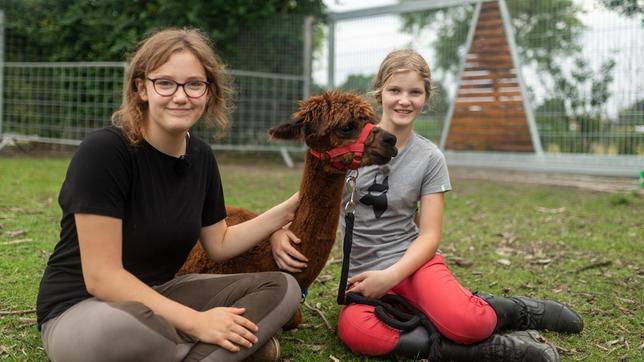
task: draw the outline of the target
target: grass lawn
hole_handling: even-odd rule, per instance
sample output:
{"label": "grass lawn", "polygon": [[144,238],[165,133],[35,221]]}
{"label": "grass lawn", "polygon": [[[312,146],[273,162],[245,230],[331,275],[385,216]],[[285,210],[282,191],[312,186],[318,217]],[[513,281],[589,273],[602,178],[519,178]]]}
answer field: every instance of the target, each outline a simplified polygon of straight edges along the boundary
{"label": "grass lawn", "polygon": [[[542,334],[558,347],[563,361],[644,361],[643,265],[644,261],[644,197],[635,193],[612,194],[584,192],[575,189],[495,182],[454,179],[454,191],[447,194],[442,250],[455,274],[469,289],[496,294],[523,295],[556,299],[575,307],[585,320],[585,329],[581,335],[564,335],[548,332]],[[42,271],[58,237],[60,212],[57,202],[57,195],[69,158],[0,158],[0,360],[19,361],[47,361],[35,325],[35,298]],[[331,262],[313,285],[304,307],[306,322],[297,330],[283,333],[280,338],[284,347],[283,361],[363,361],[367,358],[353,356],[340,342],[334,331],[338,307],[335,303],[340,263]],[[227,203],[258,211],[262,211],[284,199],[298,188],[301,168],[287,169],[274,157],[261,158],[221,156],[220,163]],[[337,244],[333,254],[335,262],[341,258]],[[328,329],[321,315],[325,316],[333,330]],[[26,311],[18,314],[8,314],[12,311]]]}

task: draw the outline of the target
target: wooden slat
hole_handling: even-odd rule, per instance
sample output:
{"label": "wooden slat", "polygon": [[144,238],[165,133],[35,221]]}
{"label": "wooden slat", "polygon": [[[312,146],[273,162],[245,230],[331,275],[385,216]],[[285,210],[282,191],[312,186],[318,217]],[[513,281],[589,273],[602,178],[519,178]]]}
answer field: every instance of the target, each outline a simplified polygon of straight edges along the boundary
{"label": "wooden slat", "polygon": [[471,96],[467,97],[460,96],[456,99],[456,103],[460,106],[471,106],[474,104],[479,104],[482,108],[493,109],[508,109],[520,106],[523,104],[523,100],[508,100],[502,101],[488,98],[493,98],[495,97],[486,96],[482,95],[478,97]]}
{"label": "wooden slat", "polygon": [[[505,79],[516,79],[516,74],[497,72],[491,72],[490,74],[482,75],[463,75],[462,79],[467,80],[473,80],[490,79],[494,80]],[[511,83],[507,83],[505,84],[509,84]]]}
{"label": "wooden slat", "polygon": [[503,27],[486,27],[482,28],[477,26],[476,31],[473,39],[477,39],[479,37],[494,37],[505,38],[505,32]]}
{"label": "wooden slat", "polygon": [[492,12],[487,12],[487,13],[482,11],[479,17],[479,21],[481,20],[485,20],[496,19],[500,17],[500,13],[496,14]]}
{"label": "wooden slat", "polygon": [[[520,101],[522,96],[521,92],[500,92],[493,89],[490,91],[471,93],[467,93],[464,88],[460,88],[464,91],[459,91],[458,97],[477,97],[488,96],[497,98],[492,102],[500,102],[505,103],[511,101]],[[505,97],[513,97],[512,99],[508,99]]]}
{"label": "wooden slat", "polygon": [[476,26],[475,30],[484,29],[490,29],[494,28],[503,27],[503,23],[501,19],[493,18],[489,18],[485,19],[479,19],[479,21]]}
{"label": "wooden slat", "polygon": [[521,127],[528,127],[525,123],[525,118],[509,117],[500,117],[496,118],[488,117],[462,117],[451,121],[450,130],[452,126],[463,127],[479,127],[477,126],[486,127],[493,127],[506,126],[510,128]]}
{"label": "wooden slat", "polygon": [[497,119],[501,118],[508,119],[512,119],[525,117],[525,113],[522,107],[517,107],[513,109],[505,109],[501,110],[495,109],[484,109],[480,111],[460,110],[456,113],[454,115],[453,119],[455,120],[459,119],[476,118],[481,118],[485,119],[492,118]]}
{"label": "wooden slat", "polygon": [[466,71],[474,71],[497,70],[502,70],[507,69],[512,67],[512,64],[503,62],[503,63],[498,62],[500,63],[488,62],[490,63],[477,62],[477,64],[470,64],[466,63],[465,70]]}
{"label": "wooden slat", "polygon": [[509,61],[510,64],[512,64],[512,59],[509,53],[486,52],[474,53],[470,52],[468,55],[467,62],[476,60],[479,61],[499,61],[497,62],[505,61]]}

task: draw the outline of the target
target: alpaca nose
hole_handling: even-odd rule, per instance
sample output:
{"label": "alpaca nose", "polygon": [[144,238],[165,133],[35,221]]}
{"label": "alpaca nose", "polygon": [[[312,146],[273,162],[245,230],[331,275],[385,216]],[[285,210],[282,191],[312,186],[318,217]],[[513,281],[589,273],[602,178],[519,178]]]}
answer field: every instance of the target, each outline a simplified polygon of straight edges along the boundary
{"label": "alpaca nose", "polygon": [[396,145],[396,140],[397,142],[396,136],[388,133],[384,133],[382,138],[381,141],[382,144],[386,146],[393,147]]}

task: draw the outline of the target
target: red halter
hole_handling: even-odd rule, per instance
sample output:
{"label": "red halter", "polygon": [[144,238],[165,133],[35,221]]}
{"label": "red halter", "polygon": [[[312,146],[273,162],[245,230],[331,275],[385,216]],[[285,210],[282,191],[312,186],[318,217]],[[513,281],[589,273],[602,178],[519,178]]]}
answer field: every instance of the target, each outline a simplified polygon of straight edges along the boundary
{"label": "red halter", "polygon": [[[309,151],[311,155],[321,160],[325,160],[324,155],[327,155],[329,163],[335,168],[339,170],[343,170],[350,169],[354,170],[359,168],[364,150],[364,144],[371,130],[375,125],[370,123],[366,123],[361,133],[355,143],[332,149],[331,150],[322,152],[311,149]],[[333,160],[334,158],[350,152],[353,152],[353,159],[350,165],[346,165],[340,162]]]}

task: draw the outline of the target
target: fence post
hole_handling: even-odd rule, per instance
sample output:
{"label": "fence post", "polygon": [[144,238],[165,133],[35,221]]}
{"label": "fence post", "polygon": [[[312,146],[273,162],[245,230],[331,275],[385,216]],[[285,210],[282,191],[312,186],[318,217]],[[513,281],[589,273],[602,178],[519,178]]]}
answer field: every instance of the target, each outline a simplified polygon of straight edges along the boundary
{"label": "fence post", "polygon": [[335,24],[336,26],[335,20],[331,17],[328,23],[328,62],[327,66],[328,70],[327,87],[331,89],[335,88],[335,80],[334,82],[335,74]]}
{"label": "fence post", "polygon": [[5,67],[4,69],[5,49],[5,18],[4,11],[0,9],[0,150],[6,145],[3,135],[3,120],[4,116],[3,109],[3,102],[4,80],[4,75]]}
{"label": "fence post", "polygon": [[499,6],[503,19],[503,23],[507,40],[510,48],[511,56],[521,91],[524,109],[526,113],[532,142],[535,154],[538,156],[543,156],[543,150],[540,138],[538,126],[535,119],[533,111],[533,106],[529,96],[528,89],[523,77],[523,72],[521,66],[522,62],[520,60],[519,55],[515,41],[515,35],[511,25],[511,18],[505,0],[499,0]]}
{"label": "fence post", "polygon": [[302,98],[306,99],[310,96],[312,75],[312,64],[313,42],[313,26],[315,22],[315,17],[310,16],[305,17],[303,33],[304,34],[303,45],[303,89]]}

